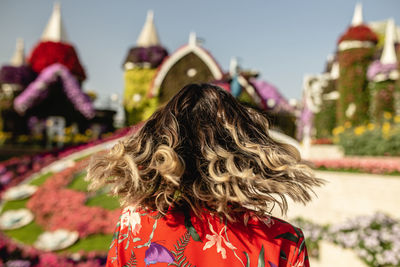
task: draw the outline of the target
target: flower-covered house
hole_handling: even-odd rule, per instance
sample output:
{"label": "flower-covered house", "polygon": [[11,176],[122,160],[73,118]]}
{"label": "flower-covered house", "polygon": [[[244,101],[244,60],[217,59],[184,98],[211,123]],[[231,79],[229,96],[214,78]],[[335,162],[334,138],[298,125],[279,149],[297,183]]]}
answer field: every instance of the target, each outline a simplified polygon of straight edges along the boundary
{"label": "flower-covered house", "polygon": [[0,80],[4,99],[7,94],[7,88],[14,88],[5,102],[8,106],[2,108],[2,119],[3,123],[2,132],[18,139],[31,139],[37,143],[51,145],[55,141],[60,145],[75,141],[70,139],[74,136],[65,136],[67,128],[68,134],[77,135],[87,132],[96,137],[102,133],[114,130],[113,123],[114,110],[95,110],[91,99],[82,89],[82,83],[86,78],[86,74],[74,47],[68,40],[61,16],[60,5],[55,3],[53,12],[39,42],[33,49],[26,61],[24,56],[22,44],[18,44],[13,66],[5,66],[1,69]]}
{"label": "flower-covered house", "polygon": [[396,26],[392,19],[368,23],[364,22],[361,4],[357,4],[354,13],[351,25],[339,38],[335,55],[328,59],[325,72],[317,75],[305,75],[303,85],[303,109],[299,124],[299,135],[307,135],[317,138],[326,138],[332,136],[332,132],[335,127],[347,125],[346,127],[364,125],[370,123],[382,123],[385,112],[395,116],[400,114],[400,82],[399,78],[400,40],[400,27]]}

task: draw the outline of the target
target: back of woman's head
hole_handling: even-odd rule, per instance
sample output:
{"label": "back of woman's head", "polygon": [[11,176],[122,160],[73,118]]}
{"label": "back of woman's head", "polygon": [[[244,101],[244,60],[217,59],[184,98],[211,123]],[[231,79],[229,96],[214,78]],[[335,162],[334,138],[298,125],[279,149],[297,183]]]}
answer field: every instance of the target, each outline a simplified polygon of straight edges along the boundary
{"label": "back of woman's head", "polygon": [[311,199],[311,187],[322,184],[320,180],[314,177],[310,169],[301,163],[298,151],[290,145],[280,143],[272,139],[268,133],[268,121],[263,115],[252,109],[243,106],[236,101],[232,95],[218,87],[208,84],[191,84],[183,88],[163,107],[153,114],[138,132],[113,147],[110,152],[93,159],[89,167],[88,178],[92,182],[91,187],[95,189],[107,183],[112,183],[112,193],[120,198],[123,205],[133,205],[165,214],[170,207],[188,206],[198,214],[205,209],[213,213],[219,214],[231,219],[232,212],[240,212],[252,208],[257,215],[265,215],[276,202],[285,213],[287,209],[286,195],[296,201],[306,202]]}

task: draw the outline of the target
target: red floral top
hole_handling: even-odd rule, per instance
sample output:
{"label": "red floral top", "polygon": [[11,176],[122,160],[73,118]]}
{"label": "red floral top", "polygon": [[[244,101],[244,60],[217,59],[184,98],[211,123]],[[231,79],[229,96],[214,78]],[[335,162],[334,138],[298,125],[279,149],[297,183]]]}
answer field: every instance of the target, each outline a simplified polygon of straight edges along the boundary
{"label": "red floral top", "polygon": [[159,219],[152,218],[153,214],[142,211],[136,212],[132,207],[124,209],[117,225],[107,258],[107,266],[147,266],[151,265],[158,266],[206,266],[221,267],[225,266],[234,267],[275,267],[279,266],[308,267],[309,263],[303,234],[301,230],[282,220],[271,217],[262,221],[256,218],[250,218],[246,227],[243,222],[243,215],[238,216],[236,222],[231,222],[212,215],[204,214],[200,219],[189,212],[170,212],[165,216]]}

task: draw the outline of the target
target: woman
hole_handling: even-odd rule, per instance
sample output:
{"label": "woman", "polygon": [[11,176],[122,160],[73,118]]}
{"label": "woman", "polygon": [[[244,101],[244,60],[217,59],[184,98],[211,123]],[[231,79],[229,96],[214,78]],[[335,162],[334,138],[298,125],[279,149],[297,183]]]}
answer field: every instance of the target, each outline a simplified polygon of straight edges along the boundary
{"label": "woman", "polygon": [[322,181],[314,177],[310,169],[301,163],[298,151],[289,145],[277,142],[268,135],[268,121],[263,115],[238,103],[232,95],[218,87],[208,84],[186,86],[163,107],[152,115],[139,131],[113,147],[109,153],[92,160],[88,173],[92,190],[107,184],[112,184],[112,194],[118,196],[124,209],[117,225],[108,255],[107,266],[199,266],[271,266],[309,266],[304,237],[300,229],[268,215],[276,203],[284,213],[287,209],[286,195],[295,201],[306,202],[311,199],[311,187],[320,185]]}

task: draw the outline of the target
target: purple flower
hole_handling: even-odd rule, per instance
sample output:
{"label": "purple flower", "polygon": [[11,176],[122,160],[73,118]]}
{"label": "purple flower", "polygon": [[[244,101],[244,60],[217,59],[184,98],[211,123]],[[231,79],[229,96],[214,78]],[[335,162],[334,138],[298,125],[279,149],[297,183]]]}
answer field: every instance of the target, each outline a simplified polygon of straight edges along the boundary
{"label": "purple flower", "polygon": [[383,64],[379,61],[381,60],[375,60],[369,67],[367,73],[367,77],[371,82],[378,74],[382,74],[385,75],[386,78],[390,78],[389,77],[390,72],[396,70],[397,68],[397,64]]}
{"label": "purple flower", "polygon": [[52,83],[56,82],[58,78],[61,78],[64,92],[73,104],[76,109],[82,113],[86,118],[91,119],[96,115],[92,104],[88,96],[83,93],[76,78],[70,73],[66,67],[58,63],[56,63],[49,66],[42,71],[35,81],[30,84],[23,93],[22,93],[14,100],[14,107],[16,111],[23,114],[27,110],[43,101],[47,96]]}
{"label": "purple flower", "polygon": [[0,70],[0,83],[18,84],[24,87],[26,86],[33,81],[36,77],[36,73],[28,66],[22,66],[18,67],[12,66],[3,66]]}
{"label": "purple flower", "polygon": [[173,255],[168,249],[161,245],[156,243],[152,242],[147,250],[146,249],[145,255],[145,259],[146,266],[160,262],[168,263],[173,263],[174,259]]}
{"label": "purple flower", "polygon": [[[250,81],[262,99],[264,106],[268,109],[276,111],[286,111],[291,113],[295,110],[293,108],[288,102],[279,92],[277,88],[270,84],[262,80],[258,80],[254,78],[251,78]],[[273,105],[268,105],[268,102],[273,103]]]}
{"label": "purple flower", "polygon": [[9,267],[30,267],[31,265],[31,263],[29,261],[25,260],[9,260],[11,261],[7,261],[6,266]]}

